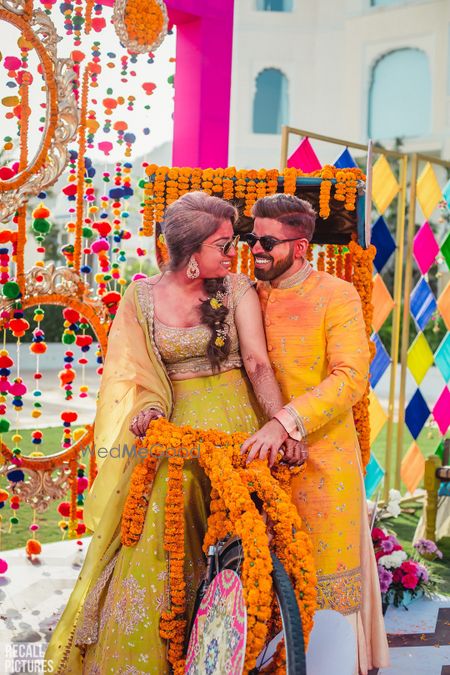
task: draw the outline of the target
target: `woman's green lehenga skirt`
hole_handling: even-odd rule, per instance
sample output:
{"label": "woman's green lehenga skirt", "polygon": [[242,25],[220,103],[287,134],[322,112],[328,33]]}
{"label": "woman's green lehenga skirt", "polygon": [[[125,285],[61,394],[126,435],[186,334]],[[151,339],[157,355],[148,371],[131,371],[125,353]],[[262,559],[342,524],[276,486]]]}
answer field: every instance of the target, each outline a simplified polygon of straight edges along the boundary
{"label": "woman's green lehenga skirt", "polygon": [[[167,555],[164,549],[164,514],[167,485],[167,460],[162,460],[157,472],[150,497],[142,536],[136,547],[122,547],[120,541],[120,521],[112,531],[109,522],[112,509],[121,513],[128,489],[131,470],[125,473],[121,484],[114,493],[93,537],[107,540],[101,560],[92,560],[89,549],[79,578],[47,649],[46,658],[52,659],[55,672],[97,675],[139,675],[143,673],[163,674],[169,672],[165,641],[159,637],[159,619],[168,602],[168,570]],[[174,408],[171,421],[178,425],[188,425],[198,428],[216,428],[226,432],[254,432],[263,422],[248,381],[243,371],[236,369],[217,375],[174,382]],[[185,575],[187,586],[188,618],[191,613],[196,591],[204,570],[202,543],[206,531],[210,488],[209,480],[195,458],[185,462],[184,475],[185,518]]]}

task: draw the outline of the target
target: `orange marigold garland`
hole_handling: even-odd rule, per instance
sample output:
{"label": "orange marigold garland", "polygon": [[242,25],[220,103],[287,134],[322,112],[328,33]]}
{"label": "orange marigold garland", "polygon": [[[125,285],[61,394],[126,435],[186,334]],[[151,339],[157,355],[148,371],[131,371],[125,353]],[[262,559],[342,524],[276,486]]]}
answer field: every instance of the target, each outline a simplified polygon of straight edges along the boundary
{"label": "orange marigold garland", "polygon": [[336,276],[341,279],[345,278],[344,277],[344,265],[343,246],[339,244],[338,248],[338,252],[336,258]]}
{"label": "orange marigold garland", "polygon": [[167,25],[167,18],[163,3],[156,0],[127,0],[124,15],[124,23],[130,40],[137,42],[139,45],[148,47],[148,52],[157,47],[159,42],[164,33]]}
{"label": "orange marigold garland", "polygon": [[318,254],[317,266],[317,270],[320,271],[325,271],[325,253],[322,249]]}
{"label": "orange marigold garland", "polygon": [[326,270],[329,274],[334,276],[336,271],[335,245],[329,244],[326,248],[327,261],[326,264]]}
{"label": "orange marigold garland", "polygon": [[[373,262],[376,252],[375,246],[371,245],[366,249],[363,248],[353,240],[349,245],[353,266],[353,276],[352,281],[361,299],[362,307],[370,353],[371,360],[375,353],[375,345],[370,339],[372,328],[373,309],[372,300],[372,286]],[[369,398],[370,386],[368,382],[363,398],[353,407],[353,413],[361,451],[363,466],[366,467],[370,458],[370,431]]]}
{"label": "orange marigold garland", "polygon": [[[256,462],[247,467],[240,450],[245,434],[239,433],[230,435],[214,430],[196,430],[188,426],[178,427],[161,418],[150,424],[145,438],[137,443],[153,451],[134,470],[122,520],[122,544],[129,546],[135,545],[143,531],[147,501],[159,456],[169,456],[169,480],[166,505],[165,549],[169,552],[170,608],[161,615],[160,633],[169,643],[169,659],[176,674],[183,672],[184,665],[183,652],[186,606],[184,569],[184,503],[182,487],[184,458],[191,456],[194,449],[212,484],[211,513],[203,549],[232,531],[241,537],[244,553],[242,576],[248,620],[245,673],[252,669],[265,642],[271,615],[272,589],[271,573],[272,567],[266,527],[252,500],[248,484],[249,477],[267,504],[267,510],[274,523],[275,538],[278,542],[279,552],[293,581],[298,587],[296,591],[304,621],[305,637],[307,641],[312,624],[312,615],[315,608],[315,582],[313,558],[308,537],[300,528],[301,522],[286,493],[263,462]],[[277,471],[287,486],[289,472],[279,467]]]}

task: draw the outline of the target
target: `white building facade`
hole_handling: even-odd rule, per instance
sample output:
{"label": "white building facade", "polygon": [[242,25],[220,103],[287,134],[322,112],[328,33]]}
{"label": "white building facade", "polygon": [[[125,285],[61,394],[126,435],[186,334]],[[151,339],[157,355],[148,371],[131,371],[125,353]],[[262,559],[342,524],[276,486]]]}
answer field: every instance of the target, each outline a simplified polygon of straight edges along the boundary
{"label": "white building facade", "polygon": [[[229,164],[244,168],[279,167],[281,142],[280,129],[282,124],[365,144],[370,137],[392,149],[396,138],[402,138],[403,150],[427,152],[445,158],[450,158],[450,0],[235,0],[235,15]],[[336,157],[336,150],[324,145],[318,159],[332,162]],[[294,139],[290,151],[299,141]]]}

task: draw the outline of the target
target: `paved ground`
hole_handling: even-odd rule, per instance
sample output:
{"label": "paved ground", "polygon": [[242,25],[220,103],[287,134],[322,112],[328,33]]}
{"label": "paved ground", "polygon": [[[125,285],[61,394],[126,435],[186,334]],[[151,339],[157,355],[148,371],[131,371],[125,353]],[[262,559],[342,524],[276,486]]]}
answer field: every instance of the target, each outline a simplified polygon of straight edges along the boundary
{"label": "paved ground", "polygon": [[[39,660],[43,656],[51,631],[64,607],[79,572],[83,556],[74,540],[43,545],[41,558],[32,563],[26,558],[23,549],[3,552],[2,557],[10,564],[7,572],[0,580],[0,674],[12,675],[23,668],[23,661],[31,659]],[[434,600],[420,599],[413,602],[407,610],[389,607],[385,619],[390,645],[391,667],[380,671],[377,675],[450,675],[450,598],[439,597]],[[336,675],[332,673],[314,672],[307,675]],[[89,539],[84,539],[83,550],[88,546]],[[15,668],[9,663],[14,657],[16,661]],[[21,650],[26,656],[20,658]],[[38,670],[27,672],[44,672]],[[340,675],[347,675],[340,671]]]}

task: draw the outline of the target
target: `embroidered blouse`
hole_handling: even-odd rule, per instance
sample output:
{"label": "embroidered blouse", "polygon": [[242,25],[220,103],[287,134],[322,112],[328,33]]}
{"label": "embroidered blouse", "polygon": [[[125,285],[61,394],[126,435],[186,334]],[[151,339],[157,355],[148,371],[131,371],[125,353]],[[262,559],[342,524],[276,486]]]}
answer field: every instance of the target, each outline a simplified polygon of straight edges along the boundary
{"label": "embroidered blouse", "polygon": [[[210,330],[205,324],[200,324],[190,327],[175,327],[164,324],[154,314],[154,340],[169,376],[187,372],[203,372],[212,373],[211,364],[207,356],[207,347],[211,334]],[[254,283],[245,274],[230,274],[225,279],[225,302],[229,309],[226,319],[231,345],[230,352],[226,360],[221,363],[219,371],[224,372],[242,366],[237,329],[235,323],[234,314],[239,302],[245,293]]]}

